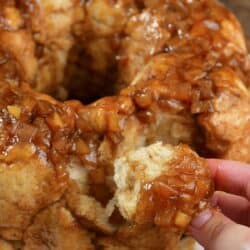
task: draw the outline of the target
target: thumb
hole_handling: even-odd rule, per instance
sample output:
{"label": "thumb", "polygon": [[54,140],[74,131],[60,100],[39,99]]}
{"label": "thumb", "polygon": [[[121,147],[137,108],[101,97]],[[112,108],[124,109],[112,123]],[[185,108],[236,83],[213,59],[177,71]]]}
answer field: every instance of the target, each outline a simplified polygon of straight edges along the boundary
{"label": "thumb", "polygon": [[205,247],[206,250],[220,250],[224,249],[228,250],[245,249],[250,249],[250,229],[247,227],[239,225],[235,223],[220,213],[216,211],[206,210],[195,218],[192,222],[189,230],[192,235],[201,245]]}

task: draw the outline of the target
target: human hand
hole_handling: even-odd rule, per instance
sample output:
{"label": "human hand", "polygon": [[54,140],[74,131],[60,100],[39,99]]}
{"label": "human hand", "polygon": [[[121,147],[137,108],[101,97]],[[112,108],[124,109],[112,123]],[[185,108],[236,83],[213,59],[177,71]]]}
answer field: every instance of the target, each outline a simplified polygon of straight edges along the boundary
{"label": "human hand", "polygon": [[217,191],[212,199],[212,203],[220,208],[222,212],[207,210],[200,214],[193,220],[189,229],[190,232],[198,242],[208,250],[234,250],[239,249],[246,250],[250,249],[250,169],[250,165],[237,162],[217,160],[208,160],[209,164],[212,170],[213,177],[215,182],[215,187]]}

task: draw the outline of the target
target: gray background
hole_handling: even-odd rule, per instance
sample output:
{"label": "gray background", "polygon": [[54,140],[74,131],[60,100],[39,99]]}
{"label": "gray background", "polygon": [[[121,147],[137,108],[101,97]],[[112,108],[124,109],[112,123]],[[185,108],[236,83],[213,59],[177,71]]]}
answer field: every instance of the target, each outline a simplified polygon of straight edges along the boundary
{"label": "gray background", "polygon": [[235,14],[237,15],[243,26],[245,33],[248,38],[250,38],[250,0],[220,0],[231,9],[232,9]]}

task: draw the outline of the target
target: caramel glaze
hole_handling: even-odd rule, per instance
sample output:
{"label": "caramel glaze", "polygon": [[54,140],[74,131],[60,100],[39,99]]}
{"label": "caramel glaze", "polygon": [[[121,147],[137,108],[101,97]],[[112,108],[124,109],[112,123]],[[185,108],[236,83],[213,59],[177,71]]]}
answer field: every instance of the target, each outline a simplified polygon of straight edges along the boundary
{"label": "caramel glaze", "polygon": [[[203,155],[250,162],[249,145],[250,126],[249,71],[249,63],[244,39],[239,23],[232,14],[215,0],[185,1],[160,0],[148,1],[119,0],[115,1],[95,0],[87,1],[67,0],[59,7],[47,1],[0,1],[0,77],[1,81],[0,94],[0,144],[2,169],[20,164],[26,164],[30,158],[43,169],[49,171],[44,180],[48,188],[38,187],[39,192],[37,204],[18,204],[23,199],[14,192],[5,197],[5,180],[0,180],[4,187],[0,199],[11,200],[6,204],[14,209],[17,218],[20,214],[21,222],[9,222],[0,226],[0,235],[6,240],[23,240],[23,233],[37,212],[62,198],[72,181],[69,172],[69,164],[74,160],[87,170],[89,189],[83,193],[91,194],[103,204],[113,195],[115,188],[112,180],[114,159],[126,152],[159,140],[173,144],[185,143]],[[90,99],[115,92],[114,96],[103,98],[89,105],[84,105],[77,101],[60,102],[40,92],[51,93],[63,99],[74,89],[75,95]],[[205,176],[199,180],[199,170],[194,168],[191,183],[202,185],[207,189]],[[54,18],[66,19],[62,26],[54,25]],[[159,186],[154,183],[148,192],[157,193]],[[176,192],[182,192],[185,187],[180,183]],[[202,200],[203,192],[195,197]],[[159,181],[166,183],[164,175]],[[7,213],[3,220],[8,222]],[[107,10],[111,12],[107,20]],[[184,171],[188,170],[185,162]],[[173,181],[180,182],[173,177]]]}
{"label": "caramel glaze", "polygon": [[155,181],[144,183],[142,194],[138,206],[135,221],[139,224],[153,223],[158,226],[167,228],[170,230],[177,231],[186,227],[190,222],[191,218],[196,214],[208,207],[208,200],[211,196],[213,189],[210,172],[205,161],[197,158],[196,156],[188,155],[184,148],[178,152],[178,157],[170,162],[170,166],[167,172],[154,180]]}

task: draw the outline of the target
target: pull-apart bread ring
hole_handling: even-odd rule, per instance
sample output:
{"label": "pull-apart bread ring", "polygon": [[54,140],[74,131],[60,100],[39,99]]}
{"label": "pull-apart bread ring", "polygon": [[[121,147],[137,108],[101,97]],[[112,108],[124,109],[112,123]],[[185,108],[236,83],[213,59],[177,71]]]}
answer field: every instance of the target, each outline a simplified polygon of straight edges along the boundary
{"label": "pull-apart bread ring", "polygon": [[91,0],[87,1],[73,0],[0,0],[0,245],[0,249],[47,250],[71,250],[90,249],[123,250],[186,249],[191,240],[182,237],[189,223],[196,214],[208,207],[213,188],[210,172],[204,157],[213,157],[250,162],[250,64],[242,30],[236,18],[216,0]]}

